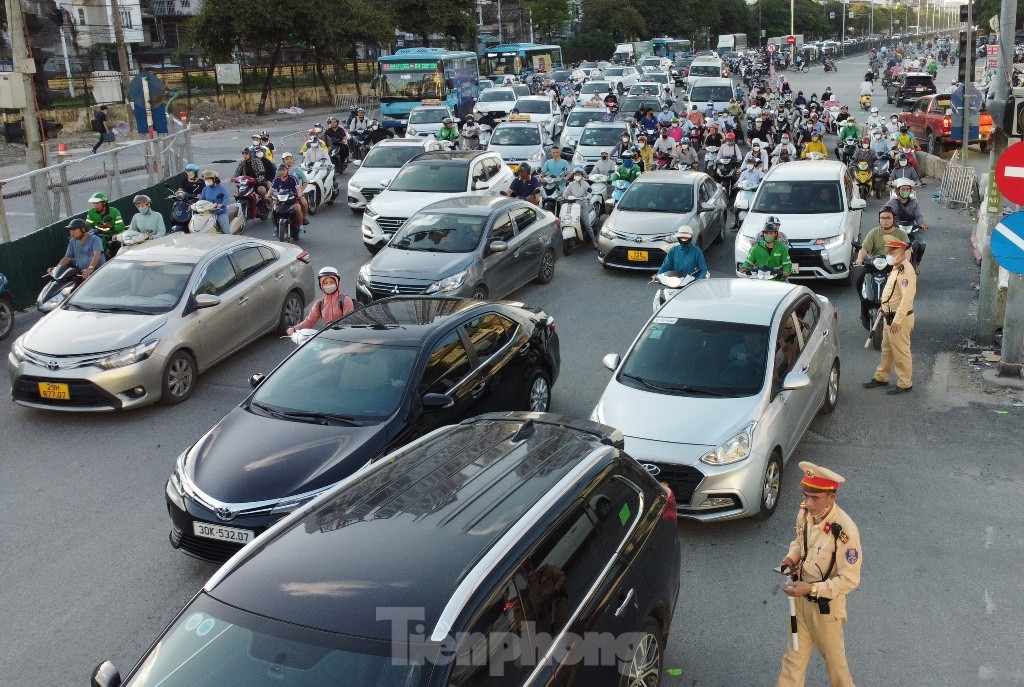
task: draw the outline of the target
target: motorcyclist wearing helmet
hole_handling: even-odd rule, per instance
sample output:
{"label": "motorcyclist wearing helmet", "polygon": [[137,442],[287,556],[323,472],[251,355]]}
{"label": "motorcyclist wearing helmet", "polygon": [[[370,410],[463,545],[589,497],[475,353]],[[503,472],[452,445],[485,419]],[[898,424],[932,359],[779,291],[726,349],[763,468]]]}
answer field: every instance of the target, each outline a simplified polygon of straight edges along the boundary
{"label": "motorcyclist wearing helmet", "polygon": [[780,143],[771,151],[771,156],[773,164],[779,161],[789,162],[796,159],[797,155],[797,151],[796,147],[791,141],[790,135],[787,132],[781,135]]}
{"label": "motorcyclist wearing helmet", "polygon": [[65,256],[59,261],[57,267],[61,266],[72,265],[81,272],[82,279],[87,278],[100,266],[105,263],[104,247],[101,239],[92,232],[87,222],[81,219],[74,219],[66,226],[70,236]]}
{"label": "motorcyclist wearing helmet", "polygon": [[214,204],[213,214],[215,218],[220,232],[229,235],[231,232],[227,208],[229,197],[227,191],[220,181],[219,175],[214,170],[204,170],[203,175],[204,187],[199,197]]}
{"label": "motorcyclist wearing helmet", "polygon": [[[912,190],[915,183],[908,179],[903,178],[897,182],[897,197],[887,202],[885,206],[893,210],[896,223],[900,225],[908,225],[920,227],[922,232],[927,231],[928,225],[925,220],[918,201],[912,197]],[[918,232],[911,232],[911,243],[912,263],[918,271],[926,246]]]}
{"label": "motorcyclist wearing helmet", "polygon": [[355,307],[351,297],[343,294],[340,289],[340,275],[336,268],[328,266],[321,269],[318,273],[318,284],[324,296],[313,303],[309,313],[304,320],[287,329],[287,334],[291,335],[297,330],[314,328],[322,321],[325,326],[354,311]]}
{"label": "motorcyclist wearing helmet", "polygon": [[591,187],[586,177],[584,168],[580,166],[576,166],[572,171],[572,179],[567,185],[564,192],[563,197],[574,197],[579,199],[581,207],[581,223],[586,234],[589,238],[593,246],[597,249],[597,241],[594,235],[589,215],[588,201]]}
{"label": "motorcyclist wearing helmet", "polygon": [[87,201],[93,206],[87,213],[85,220],[89,229],[95,232],[101,238],[107,255],[113,257],[121,247],[120,235],[125,229],[124,221],[119,210],[109,205],[107,198],[104,193],[96,193]]}
{"label": "motorcyclist wearing helmet", "polygon": [[675,117],[671,120],[670,125],[667,129],[669,137],[677,144],[682,141],[687,134],[682,127],[679,118]]}
{"label": "motorcyclist wearing helmet", "polygon": [[[371,146],[385,139],[394,138],[394,133],[389,129],[380,125],[377,120],[371,120],[370,128],[366,135],[366,139],[370,144]],[[457,131],[456,133],[456,140],[457,138]]]}
{"label": "motorcyclist wearing helmet", "polygon": [[828,153],[827,148],[821,140],[821,134],[820,134],[812,129],[810,136],[811,140],[805,146],[801,155],[802,159],[807,159],[811,153],[820,153],[823,159],[828,159]]}
{"label": "motorcyclist wearing helmet", "polygon": [[743,167],[737,182],[739,184],[751,184],[755,186],[760,184],[764,177],[763,166],[760,158],[753,156],[750,152],[744,159]]}
{"label": "motorcyclist wearing helmet", "polygon": [[630,153],[632,146],[632,140],[630,134],[624,131],[620,136],[620,140],[612,150],[611,155],[620,160],[624,155],[628,155]]}
{"label": "motorcyclist wearing helmet", "polygon": [[371,126],[371,120],[366,117],[364,108],[358,108],[355,113],[354,117],[351,117],[348,128],[349,132],[349,146],[353,157],[357,157],[358,150],[358,146],[365,142]]}
{"label": "motorcyclist wearing helmet", "polygon": [[803,91],[798,91],[796,96],[793,102],[794,107],[798,108],[802,108],[806,106],[807,100],[804,96]]}
{"label": "motorcyclist wearing helmet", "polygon": [[866,121],[866,126],[868,131],[872,131],[883,128],[885,124],[885,119],[879,115],[879,111],[877,107],[872,107],[868,118]]}
{"label": "motorcyclist wearing helmet", "polygon": [[[637,140],[637,147],[633,150],[638,153],[643,165],[641,171],[649,171],[653,169],[654,157],[654,150],[649,144],[646,135],[640,135]],[[636,154],[633,158],[636,159]]]}
{"label": "motorcyclist wearing helmet", "polygon": [[677,143],[669,135],[670,131],[669,127],[665,126],[661,130],[660,134],[654,143],[654,155],[658,158],[670,158]]}
{"label": "motorcyclist wearing helmet", "polygon": [[692,147],[688,138],[683,138],[675,147],[673,151],[671,163],[672,168],[686,169],[696,169],[699,159],[697,153]]}
{"label": "motorcyclist wearing helmet", "polygon": [[672,111],[667,103],[662,103],[661,110],[657,115],[656,120],[659,126],[666,126],[671,124],[672,120],[676,114]]}
{"label": "motorcyclist wearing helmet", "polygon": [[336,156],[335,167],[337,172],[340,173],[346,168],[349,152],[348,145],[348,134],[340,124],[340,120],[334,116],[328,117],[328,126],[324,133],[324,137],[329,147],[329,155]]}
{"label": "motorcyclist wearing helmet", "polygon": [[136,214],[132,218],[128,229],[148,235],[153,238],[164,236],[166,232],[166,227],[163,216],[151,209],[151,200],[149,196],[141,194],[134,197],[133,202],[137,210]]}
{"label": "motorcyclist wearing helmet", "polygon": [[769,147],[764,144],[758,139],[753,139],[750,143],[750,150],[748,155],[757,159],[763,166],[763,168],[767,168],[769,161],[769,155],[768,153]]}
{"label": "motorcyclist wearing helmet", "polygon": [[856,152],[852,156],[852,163],[855,165],[862,161],[866,161],[869,165],[873,165],[876,159],[876,155],[871,148],[871,139],[867,136],[861,137],[861,139]]}
{"label": "motorcyclist wearing helmet", "polygon": [[872,131],[871,142],[871,148],[877,158],[888,155],[892,149],[892,143],[884,134],[883,129],[876,129]]}
{"label": "motorcyclist wearing helmet", "polygon": [[906,179],[912,181],[916,185],[920,180],[916,171],[909,163],[908,157],[905,153],[899,152],[896,157],[896,163],[890,173],[890,183],[894,183],[901,179]]}
{"label": "motorcyclist wearing helmet", "polygon": [[785,281],[792,271],[792,263],[787,246],[784,241],[779,240],[781,221],[775,216],[769,216],[758,239],[751,248],[746,259],[738,271],[744,274],[750,274],[751,270],[766,269],[781,271],[774,279],[780,281]]}
{"label": "motorcyclist wearing helmet", "polygon": [[273,165],[263,157],[255,157],[250,148],[244,148],[242,152],[242,159],[234,171],[233,178],[244,176],[255,178],[257,182],[255,189],[260,196],[265,198],[274,172]]}
{"label": "motorcyclist wearing helmet", "polygon": [[197,197],[201,191],[203,186],[203,182],[199,175],[200,167],[194,163],[190,163],[185,166],[185,176],[182,181],[177,190],[191,196]]}
{"label": "motorcyclist wearing helmet", "polygon": [[[676,233],[677,245],[672,247],[666,255],[661,266],[656,274],[661,274],[667,272],[678,272],[693,276],[697,279],[708,279],[708,271],[705,257],[700,247],[693,243],[693,231],[690,226],[684,225],[679,228]],[[652,281],[656,281],[656,275],[652,275]]]}
{"label": "motorcyclist wearing helmet", "polygon": [[506,195],[528,201],[535,205],[539,205],[540,199],[540,181],[533,173],[532,167],[525,163],[521,163],[517,170],[517,175],[506,192]]}
{"label": "motorcyclist wearing helmet", "polygon": [[274,158],[275,145],[271,142],[269,133],[265,130],[264,130],[259,133],[260,145],[264,147],[268,152],[267,157],[272,163]]}
{"label": "motorcyclist wearing helmet", "polygon": [[480,140],[482,132],[481,126],[476,122],[473,114],[470,113],[465,116],[461,132],[461,136],[466,142],[466,146],[472,149],[478,148],[480,144]]}
{"label": "motorcyclist wearing helmet", "polygon": [[324,160],[329,160],[329,147],[324,139],[322,127],[318,124],[307,132],[307,137],[300,150],[304,163],[314,164]]}
{"label": "motorcyclist wearing helmet", "polygon": [[837,158],[842,160],[846,141],[851,138],[858,141],[862,138],[859,126],[856,123],[855,119],[851,114],[837,134],[837,144],[835,150]]}
{"label": "motorcyclist wearing helmet", "polygon": [[600,158],[594,166],[592,170],[592,174],[598,174],[607,176],[611,176],[616,171],[616,165],[610,156],[609,151],[603,149],[600,154]]}
{"label": "motorcyclist wearing helmet", "polygon": [[738,166],[742,159],[739,147],[736,143],[736,138],[734,133],[730,132],[725,135],[724,140],[717,153],[716,160],[721,160],[731,158],[736,162]]}
{"label": "motorcyclist wearing helmet", "polygon": [[637,179],[641,172],[639,165],[635,161],[631,153],[627,152],[622,156],[621,163],[614,173],[611,178],[612,181],[620,180],[624,180],[631,183]]}
{"label": "motorcyclist wearing helmet", "polygon": [[711,146],[718,147],[720,148],[724,142],[724,138],[720,132],[718,126],[715,124],[711,124],[708,128],[708,130],[704,137],[702,144],[704,148]]}
{"label": "motorcyclist wearing helmet", "polygon": [[459,134],[458,130],[455,126],[451,117],[445,117],[436,137],[440,141],[450,141],[453,145],[458,142]]}
{"label": "motorcyclist wearing helmet", "polygon": [[282,162],[277,169],[278,174],[274,179],[272,183],[272,188],[275,193],[280,192],[289,191],[294,194],[295,199],[292,206],[292,211],[296,216],[297,222],[301,225],[306,223],[301,202],[302,195],[301,188],[301,183],[297,177],[290,174],[287,164]]}

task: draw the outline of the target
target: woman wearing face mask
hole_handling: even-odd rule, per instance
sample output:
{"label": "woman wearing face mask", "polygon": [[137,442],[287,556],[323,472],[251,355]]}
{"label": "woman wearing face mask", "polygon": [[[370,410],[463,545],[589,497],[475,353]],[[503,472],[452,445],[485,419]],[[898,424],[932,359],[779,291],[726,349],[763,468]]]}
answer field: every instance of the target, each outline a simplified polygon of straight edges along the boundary
{"label": "woman wearing face mask", "polygon": [[185,166],[185,177],[179,186],[178,190],[194,197],[198,197],[204,185],[202,180],[199,175],[199,166],[193,163],[190,163]]}
{"label": "woman wearing face mask", "polygon": [[[657,274],[668,272],[678,272],[693,276],[697,279],[704,279],[709,278],[704,254],[700,248],[693,243],[693,231],[691,227],[684,225],[677,232],[676,237],[678,245],[672,247],[668,252]],[[652,275],[652,281],[655,281],[656,275]]]}
{"label": "woman wearing face mask", "polygon": [[888,155],[892,149],[892,145],[888,138],[884,137],[881,130],[875,129],[872,134],[871,147],[872,151],[875,153],[876,157],[880,157]]}
{"label": "woman wearing face mask", "polygon": [[203,172],[204,187],[200,195],[200,199],[215,203],[213,213],[220,232],[226,234],[231,234],[227,210],[229,196],[226,189],[220,182],[219,175],[210,169]]}
{"label": "woman wearing face mask", "polygon": [[916,183],[920,180],[917,173],[909,163],[907,155],[901,152],[896,159],[896,164],[890,174],[890,182],[893,183],[901,179],[907,179]]}
{"label": "woman wearing face mask", "polygon": [[573,197],[579,199],[581,206],[581,222],[586,234],[595,248],[598,246],[596,238],[593,233],[587,205],[590,192],[590,184],[585,178],[583,167],[576,166],[573,171],[572,179],[567,185],[563,197]]}
{"label": "woman wearing face mask", "polygon": [[333,267],[323,267],[318,274],[318,282],[324,297],[314,302],[307,317],[296,325],[287,329],[287,334],[291,335],[297,330],[313,328],[322,321],[326,325],[354,311],[354,304],[351,298],[340,292],[340,276],[338,270]]}
{"label": "woman wearing face mask", "polygon": [[166,233],[166,228],[164,220],[161,214],[151,210],[151,197],[144,195],[137,195],[134,199],[134,204],[137,209],[137,213],[132,218],[128,229],[134,231],[148,235],[153,238],[164,236]]}

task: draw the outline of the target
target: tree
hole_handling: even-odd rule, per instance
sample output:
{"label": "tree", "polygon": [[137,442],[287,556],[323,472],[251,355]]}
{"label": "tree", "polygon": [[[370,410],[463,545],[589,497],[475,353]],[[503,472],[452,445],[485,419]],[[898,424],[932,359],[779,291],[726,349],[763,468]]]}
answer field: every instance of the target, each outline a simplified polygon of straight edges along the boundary
{"label": "tree", "polygon": [[633,6],[620,0],[583,0],[582,6],[583,20],[583,31],[588,33],[603,31],[609,32],[615,41],[636,40],[648,33],[646,23],[640,12]]}
{"label": "tree", "polygon": [[551,41],[555,35],[570,19],[570,13],[568,0],[527,0],[525,5],[532,15],[532,22],[539,30],[540,35],[544,40]]}
{"label": "tree", "polygon": [[616,41],[609,33],[597,31],[576,34],[562,41],[563,57],[567,63],[574,63],[587,60],[604,60],[614,53]]}
{"label": "tree", "polygon": [[430,46],[430,35],[439,34],[447,36],[459,45],[475,45],[476,23],[471,4],[460,0],[398,0],[393,3],[398,29],[419,36],[424,45]]}

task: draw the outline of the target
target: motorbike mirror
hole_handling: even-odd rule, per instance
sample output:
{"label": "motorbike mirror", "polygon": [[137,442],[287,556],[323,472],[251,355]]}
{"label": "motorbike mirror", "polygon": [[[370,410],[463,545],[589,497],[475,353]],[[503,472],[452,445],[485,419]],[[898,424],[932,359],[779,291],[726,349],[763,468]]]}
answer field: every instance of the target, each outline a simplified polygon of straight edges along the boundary
{"label": "motorbike mirror", "polygon": [[866,203],[865,199],[861,198],[855,198],[850,201],[850,210],[861,210],[866,207]]}
{"label": "motorbike mirror", "polygon": [[265,379],[266,375],[261,373],[257,373],[250,376],[249,381],[250,387],[254,388],[258,387]]}
{"label": "motorbike mirror", "polygon": [[715,204],[712,200],[701,204],[701,211],[710,211],[715,209]]}
{"label": "motorbike mirror", "polygon": [[433,393],[426,393],[421,399],[424,410],[439,410],[451,408],[454,404],[453,398],[447,394]]}
{"label": "motorbike mirror", "polygon": [[620,355],[615,353],[605,355],[602,359],[602,364],[609,370],[614,372],[618,367],[621,361]]}
{"label": "motorbike mirror", "polygon": [[810,377],[805,373],[797,371],[792,371],[783,379],[783,390],[801,390],[809,387],[811,383]]}
{"label": "motorbike mirror", "polygon": [[90,682],[91,687],[118,687],[121,683],[121,677],[116,667],[109,661],[103,661],[93,671]]}
{"label": "motorbike mirror", "polygon": [[749,209],[749,203],[747,198],[741,198],[737,197],[734,203],[734,208],[738,210],[745,210]]}
{"label": "motorbike mirror", "polygon": [[197,309],[202,309],[214,307],[221,303],[221,299],[216,296],[208,294],[199,294],[195,296],[195,304]]}
{"label": "motorbike mirror", "polygon": [[500,240],[496,240],[492,241],[488,244],[488,251],[491,253],[498,253],[507,251],[508,247],[508,243]]}

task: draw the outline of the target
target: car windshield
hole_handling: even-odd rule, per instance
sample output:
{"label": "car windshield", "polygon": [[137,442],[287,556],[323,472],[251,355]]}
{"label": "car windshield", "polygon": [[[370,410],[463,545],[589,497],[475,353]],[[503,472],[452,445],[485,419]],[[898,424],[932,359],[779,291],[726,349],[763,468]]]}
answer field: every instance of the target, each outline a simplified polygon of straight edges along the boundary
{"label": "car windshield", "polygon": [[622,135],[626,133],[626,129],[618,127],[586,127],[582,133],[580,140],[579,145],[584,146],[614,146],[618,144]]}
{"label": "car windshield", "polygon": [[752,211],[757,213],[778,214],[808,214],[839,213],[843,211],[841,189],[837,181],[817,181],[808,179],[798,181],[766,181],[761,184],[757,199]]}
{"label": "car windshield", "polygon": [[557,70],[551,74],[551,80],[557,83],[562,83],[568,80],[571,76],[571,72],[567,70]]}
{"label": "car windshield", "polygon": [[685,214],[693,211],[693,186],[688,183],[652,183],[634,183],[626,191],[617,206],[619,211],[627,211],[665,213],[676,213]]}
{"label": "car windshield", "polygon": [[541,145],[540,133],[536,126],[531,127],[498,127],[493,133],[490,143],[494,145],[524,146],[531,145]]}
{"label": "car windshield", "polygon": [[524,100],[522,99],[517,102],[516,107],[522,114],[551,114],[552,109],[550,100]]}
{"label": "car windshield", "polygon": [[656,99],[628,98],[622,103],[620,108],[622,112],[631,114],[643,109],[649,108],[656,111],[660,111],[661,103]]}
{"label": "car windshield", "polygon": [[647,78],[652,81],[662,84],[667,84],[669,81],[669,75],[665,73],[647,73]]}
{"label": "car windshield", "polygon": [[516,97],[513,91],[509,90],[503,90],[491,89],[480,94],[479,98],[479,102],[515,101]]}
{"label": "car windshield", "polygon": [[465,192],[467,188],[468,164],[449,164],[436,161],[424,161],[406,165],[398,172],[388,190],[412,192]]}
{"label": "car windshield", "polygon": [[721,76],[721,67],[716,65],[700,64],[691,64],[690,68],[689,75],[694,77],[703,76]]}
{"label": "car windshield", "polygon": [[340,341],[321,336],[314,339],[293,354],[258,387],[251,400],[250,410],[287,417],[291,414],[346,418],[353,420],[379,420],[392,414],[399,406],[417,354],[417,349]]}
{"label": "car windshield", "polygon": [[726,102],[735,96],[729,86],[703,86],[695,85],[691,90],[689,98],[691,102],[698,103],[710,101],[719,102]]}
{"label": "car windshield", "polygon": [[660,65],[662,59],[658,58],[646,58],[641,62],[641,66],[648,67],[652,67]]}
{"label": "car windshield", "polygon": [[933,81],[930,77],[916,76],[909,76],[905,78],[904,85],[909,86],[929,86],[933,85]]}
{"label": "car windshield", "polygon": [[610,68],[605,70],[602,74],[602,76],[607,77],[617,77],[623,75],[623,68]]}
{"label": "car windshield", "polygon": [[414,156],[423,152],[422,146],[403,145],[399,146],[375,145],[369,151],[361,164],[361,168],[400,168]]}
{"label": "car windshield", "polygon": [[618,381],[629,386],[669,394],[737,397],[753,395],[761,389],[765,380],[769,330],[766,326],[666,317],[656,317],[641,335],[636,345],[622,366]]}
{"label": "car windshield", "polygon": [[445,213],[420,212],[412,216],[394,236],[390,242],[390,246],[399,249],[418,251],[450,253],[468,253],[474,251],[479,244],[487,221],[486,217]]}
{"label": "car windshield", "polygon": [[590,95],[596,93],[600,94],[603,93],[608,93],[611,89],[610,85],[604,81],[589,81],[583,85],[581,89],[581,95]]}
{"label": "car windshield", "polygon": [[511,86],[512,91],[519,97],[526,97],[532,95],[529,87],[522,84],[518,84]]}
{"label": "car windshield", "polygon": [[415,109],[410,113],[409,120],[409,124],[427,124],[442,123],[444,119],[451,116],[446,109],[432,109]]}
{"label": "car windshield", "polygon": [[478,82],[478,88],[482,91],[488,88],[492,88],[494,85],[493,81],[485,79],[480,79]]}
{"label": "car windshield", "polygon": [[648,82],[646,83],[639,83],[632,86],[628,92],[629,96],[643,95],[645,90],[650,94],[656,94],[660,87],[655,83]]}
{"label": "car windshield", "polygon": [[584,127],[587,123],[601,120],[605,113],[603,109],[596,109],[592,110],[578,110],[570,113],[566,121],[566,127]]}
{"label": "car windshield", "polygon": [[[154,646],[125,687],[193,687],[197,685],[216,685],[220,687],[249,687],[253,685],[304,685],[308,687],[326,687],[337,685],[339,675],[351,676],[354,684],[382,687],[403,687],[424,685],[427,672],[420,665],[401,665],[392,659],[392,642],[372,641],[320,631],[250,613],[217,601],[202,593]],[[295,582],[286,592],[301,598],[315,598],[322,595],[325,583]],[[413,647],[407,646],[396,650],[410,651]]]}
{"label": "car windshield", "polygon": [[71,310],[99,312],[120,312],[140,314],[153,314],[166,313],[176,306],[184,293],[195,265],[188,263],[121,259],[110,261],[82,284],[71,296],[66,307]]}

